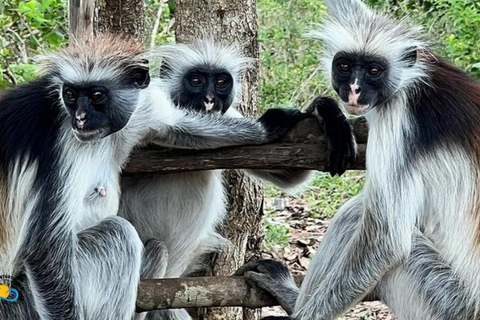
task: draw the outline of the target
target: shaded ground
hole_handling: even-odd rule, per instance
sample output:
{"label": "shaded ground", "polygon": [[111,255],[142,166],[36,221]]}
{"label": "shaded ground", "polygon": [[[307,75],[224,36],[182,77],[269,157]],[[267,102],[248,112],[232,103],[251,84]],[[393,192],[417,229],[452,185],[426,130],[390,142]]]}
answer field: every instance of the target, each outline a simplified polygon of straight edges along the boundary
{"label": "shaded ground", "polygon": [[[267,237],[266,246],[263,253],[263,258],[273,258],[284,262],[289,268],[293,274],[304,274],[308,267],[311,259],[330,223],[330,219],[321,217],[313,210],[311,210],[304,200],[298,200],[287,198],[266,198],[266,209],[271,213],[267,215],[265,224]],[[393,320],[395,319],[386,306],[379,302],[360,303],[347,314],[339,319],[348,320],[356,319],[369,320]],[[264,308],[263,312],[263,316],[272,315],[285,315],[284,311],[279,308]]]}

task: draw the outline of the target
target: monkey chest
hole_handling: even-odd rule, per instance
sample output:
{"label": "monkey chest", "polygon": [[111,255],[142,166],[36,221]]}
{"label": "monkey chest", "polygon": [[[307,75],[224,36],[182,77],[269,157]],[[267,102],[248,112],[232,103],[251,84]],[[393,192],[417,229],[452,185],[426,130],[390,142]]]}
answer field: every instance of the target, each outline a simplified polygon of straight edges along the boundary
{"label": "monkey chest", "polygon": [[110,170],[99,171],[90,176],[89,183],[85,185],[84,197],[82,202],[83,212],[82,218],[79,222],[79,231],[90,227],[96,224],[107,216],[116,215],[118,211],[120,195],[119,178],[119,174]]}

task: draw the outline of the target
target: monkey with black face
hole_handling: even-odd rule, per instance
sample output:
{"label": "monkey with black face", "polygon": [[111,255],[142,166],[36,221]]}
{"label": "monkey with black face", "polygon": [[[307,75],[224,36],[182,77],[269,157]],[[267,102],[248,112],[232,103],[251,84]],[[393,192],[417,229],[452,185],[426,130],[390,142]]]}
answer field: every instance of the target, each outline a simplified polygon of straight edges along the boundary
{"label": "monkey with black face", "polygon": [[[134,227],[126,220],[117,216],[120,191],[120,172],[134,146],[148,141],[162,146],[192,149],[212,148],[233,145],[266,143],[279,137],[306,116],[297,111],[276,109],[268,112],[258,120],[246,119],[230,119],[186,113],[174,106],[157,81],[150,81],[148,64],[140,45],[112,37],[101,37],[73,42],[68,48],[45,57],[42,74],[39,79],[14,88],[4,93],[0,100],[0,153],[2,161],[0,167],[0,270],[2,274],[14,276],[12,288],[19,288],[20,298],[16,303],[0,303],[0,317],[7,319],[130,319],[133,315],[144,247]],[[163,248],[158,242],[153,241],[146,245],[146,256],[161,255]],[[17,268],[22,263],[25,269]]]}
{"label": "monkey with black face", "polygon": [[320,31],[312,34],[325,43],[325,66],[334,88],[350,114],[365,115],[369,125],[366,183],[361,193],[344,204],[336,215],[313,260],[300,289],[296,287],[286,271],[260,262],[251,264],[240,270],[262,287],[274,293],[291,313],[293,319],[334,319],[370,293],[382,299],[401,320],[426,319],[430,320],[477,319],[480,313],[479,193],[480,157],[480,86],[476,81],[444,59],[435,55],[422,36],[421,30],[371,10],[359,0],[326,0],[331,17]]}
{"label": "monkey with black face", "polygon": [[232,105],[236,105],[241,97],[241,78],[244,70],[251,64],[252,60],[242,55],[236,46],[219,44],[210,39],[202,39],[190,44],[165,45],[159,48],[157,52],[162,59],[160,78],[164,81],[167,91],[176,105],[187,110],[193,110],[199,112],[224,114]]}
{"label": "monkey with black face", "polygon": [[[167,254],[164,259],[147,262],[142,276],[146,278],[179,277],[195,270],[198,266],[199,260],[206,252],[219,249],[225,241],[216,231],[216,227],[224,220],[227,204],[221,170],[173,174],[153,174],[146,177],[122,177],[122,193],[120,214],[133,223],[144,241],[152,238],[159,239],[165,244]],[[234,45],[225,45],[208,40],[199,40],[191,44],[177,44],[160,47],[158,52],[162,59],[162,67],[160,73],[161,85],[180,109],[210,114],[212,116],[223,114],[225,118],[237,118],[243,116],[234,108],[240,100],[242,71],[250,64],[249,59],[245,58]],[[355,156],[355,145],[349,124],[334,101],[327,98],[319,98],[312,105],[311,112],[325,121],[326,132],[331,146],[331,160],[327,168],[332,174],[343,174],[347,162]],[[262,170],[247,170],[248,174],[274,183],[286,189],[290,189],[307,182],[311,175],[312,171]],[[191,319],[185,310],[165,310],[149,313],[147,319]]]}
{"label": "monkey with black face", "polygon": [[[177,98],[173,101],[177,104],[199,112],[225,113],[233,101],[233,97],[231,93],[233,90],[233,78],[226,70],[218,69],[218,70],[199,67],[191,70],[185,75],[183,86],[183,90],[179,92]],[[188,94],[183,94],[185,92]]]}

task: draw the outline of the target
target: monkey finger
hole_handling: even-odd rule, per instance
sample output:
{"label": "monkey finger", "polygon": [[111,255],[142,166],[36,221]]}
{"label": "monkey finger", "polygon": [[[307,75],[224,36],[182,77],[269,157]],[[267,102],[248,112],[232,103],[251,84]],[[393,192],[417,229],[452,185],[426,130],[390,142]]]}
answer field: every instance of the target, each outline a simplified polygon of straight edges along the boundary
{"label": "monkey finger", "polygon": [[325,166],[324,171],[329,172],[329,173],[332,177],[338,174],[339,176],[343,174],[346,170],[346,158],[347,160],[346,150],[331,149],[328,158],[328,160]]}
{"label": "monkey finger", "polygon": [[277,298],[274,290],[276,286],[274,285],[272,277],[252,271],[249,271],[244,274],[244,276],[249,282],[250,283],[258,287],[267,292],[276,298]]}
{"label": "monkey finger", "polygon": [[321,117],[327,120],[333,119],[339,115],[344,115],[336,102],[333,98],[326,96],[319,96],[315,98],[315,99],[306,110],[306,113],[316,115]]}
{"label": "monkey finger", "polygon": [[253,261],[250,261],[245,264],[238,269],[234,274],[234,276],[244,276],[245,273],[251,271],[257,271],[257,267],[259,266],[259,261],[257,260]]}
{"label": "monkey finger", "polygon": [[258,273],[270,274],[272,275],[281,273],[289,275],[288,269],[280,262],[275,260],[269,259],[255,259],[249,261],[237,270],[234,275],[241,276],[246,272],[250,271],[254,271]]}
{"label": "monkey finger", "polygon": [[283,290],[282,283],[278,281],[279,279],[275,278],[275,279],[268,275],[268,276],[254,272],[250,271],[245,273],[244,277],[251,283],[261,289],[273,296],[278,302],[283,309],[289,314],[293,312],[294,305],[294,301],[288,301],[288,297],[281,295],[287,291]]}

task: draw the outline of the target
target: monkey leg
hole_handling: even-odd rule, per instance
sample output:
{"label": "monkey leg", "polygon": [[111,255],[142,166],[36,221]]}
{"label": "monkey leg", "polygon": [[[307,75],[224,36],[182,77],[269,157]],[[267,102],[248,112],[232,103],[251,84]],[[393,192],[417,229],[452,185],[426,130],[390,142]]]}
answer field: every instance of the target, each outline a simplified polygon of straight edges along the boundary
{"label": "monkey leg", "polygon": [[[318,319],[314,316],[315,311],[309,309],[317,302],[309,297],[315,292],[323,290],[323,281],[328,280],[333,270],[341,270],[340,261],[345,261],[345,248],[351,247],[352,243],[356,236],[357,232],[360,228],[362,220],[363,209],[362,204],[362,193],[345,203],[336,214],[325,236],[322,240],[315,257],[311,264],[300,289],[299,297],[296,301],[295,312],[302,310],[304,314],[297,319]],[[341,294],[337,299],[342,299]],[[318,318],[323,320],[325,318]]]}
{"label": "monkey leg", "polygon": [[453,273],[449,266],[442,258],[431,242],[419,232],[414,235],[412,251],[407,260],[397,268],[386,275],[373,292],[390,307],[399,319],[406,320],[424,319],[429,320],[470,320],[475,319],[476,298],[471,295],[462,283]]}
{"label": "monkey leg", "polygon": [[78,269],[74,280],[79,293],[78,298],[84,313],[84,319],[94,320],[98,319],[111,320],[130,320],[134,314],[138,283],[139,283],[143,249],[143,245],[134,227],[126,220],[116,216],[112,216],[105,219],[93,227],[79,233],[78,238],[78,249],[76,256]]}
{"label": "monkey leg", "polygon": [[168,264],[168,252],[166,247],[163,241],[156,239],[150,239],[145,243],[144,253],[141,272],[141,279],[153,279],[164,278]]}
{"label": "monkey leg", "polygon": [[[302,290],[305,291],[305,285],[310,292],[320,287],[315,281],[320,281],[326,277],[332,268],[336,267],[335,262],[342,254],[342,248],[347,245],[357,229],[361,221],[362,214],[361,199],[357,196],[346,203],[335,216],[331,226],[321,244],[319,251],[323,262],[327,261],[330,263],[320,264],[315,271],[315,278],[308,281],[308,273],[302,285]],[[257,286],[268,292],[278,300],[281,305],[289,314],[293,313],[294,309],[299,307],[298,302],[299,291],[294,282],[287,268],[278,262],[270,260],[262,260],[258,261],[251,261],[240,268],[235,274],[239,276],[243,275]]]}
{"label": "monkey leg", "polygon": [[[166,270],[168,265],[168,252],[166,247],[163,241],[155,239],[151,239],[146,242],[145,247],[143,261],[142,263],[141,276],[142,279],[150,279],[161,278],[165,277]],[[149,315],[157,312],[148,312],[137,313],[134,318],[136,320],[150,319]]]}

